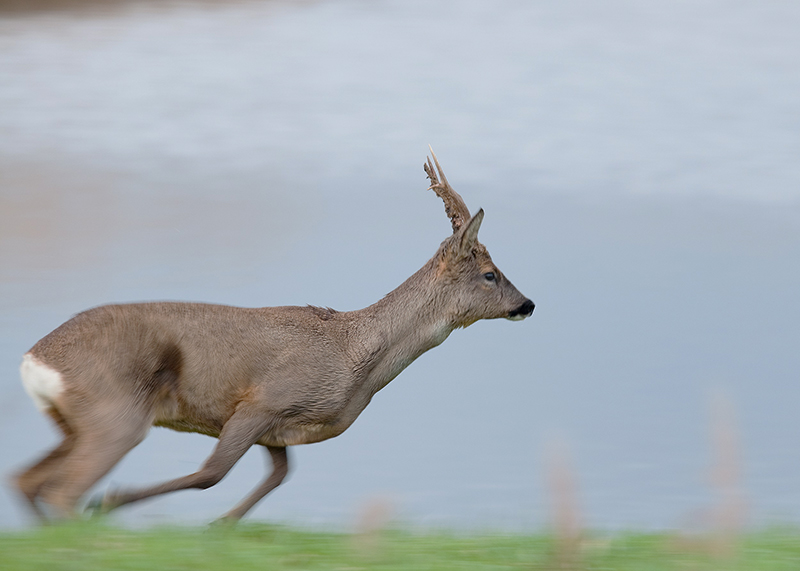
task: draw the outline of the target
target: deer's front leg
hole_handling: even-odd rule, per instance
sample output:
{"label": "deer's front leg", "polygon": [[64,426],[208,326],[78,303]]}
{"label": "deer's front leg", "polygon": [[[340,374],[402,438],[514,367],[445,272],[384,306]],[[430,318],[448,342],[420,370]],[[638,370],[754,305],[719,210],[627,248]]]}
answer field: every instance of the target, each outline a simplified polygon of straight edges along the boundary
{"label": "deer's front leg", "polygon": [[266,495],[281,484],[288,473],[289,466],[288,462],[287,449],[284,447],[275,447],[267,446],[266,448],[272,460],[272,470],[269,476],[248,496],[237,505],[218,520],[220,522],[234,522],[239,520],[261,500]]}
{"label": "deer's front leg", "polygon": [[116,491],[108,494],[98,503],[101,511],[106,512],[126,504],[163,494],[184,489],[206,489],[218,483],[251,446],[255,444],[271,427],[274,422],[273,418],[257,414],[247,408],[240,408],[228,420],[221,431],[218,442],[212,453],[197,472],[159,484],[140,489]]}

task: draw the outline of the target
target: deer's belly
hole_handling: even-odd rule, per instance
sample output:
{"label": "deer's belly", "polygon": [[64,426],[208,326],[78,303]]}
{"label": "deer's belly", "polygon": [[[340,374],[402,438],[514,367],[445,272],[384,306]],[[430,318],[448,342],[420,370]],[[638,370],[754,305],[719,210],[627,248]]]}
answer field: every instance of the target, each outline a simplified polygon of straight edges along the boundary
{"label": "deer's belly", "polygon": [[350,423],[345,424],[340,422],[338,423],[313,423],[296,425],[272,431],[258,440],[258,444],[272,446],[289,446],[303,444],[308,444],[318,442],[337,436],[349,427]]}

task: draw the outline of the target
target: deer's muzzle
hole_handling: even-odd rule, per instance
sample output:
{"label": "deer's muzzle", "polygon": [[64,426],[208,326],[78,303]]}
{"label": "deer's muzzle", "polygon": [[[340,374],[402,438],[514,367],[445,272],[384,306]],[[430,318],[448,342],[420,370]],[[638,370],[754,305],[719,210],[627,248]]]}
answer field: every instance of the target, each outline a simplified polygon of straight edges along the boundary
{"label": "deer's muzzle", "polygon": [[522,320],[532,315],[535,305],[530,299],[526,299],[519,307],[514,310],[510,311],[507,318],[511,320]]}

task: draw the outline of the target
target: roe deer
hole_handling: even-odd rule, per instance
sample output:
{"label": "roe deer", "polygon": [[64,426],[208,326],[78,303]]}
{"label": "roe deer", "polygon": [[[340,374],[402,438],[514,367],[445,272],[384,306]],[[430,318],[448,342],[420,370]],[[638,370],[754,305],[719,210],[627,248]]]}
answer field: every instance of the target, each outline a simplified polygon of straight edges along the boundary
{"label": "roe deer", "polygon": [[337,436],[348,428],[369,403],[372,397],[421,354],[442,343],[455,328],[466,327],[480,319],[505,318],[519,321],[531,315],[535,306],[504,277],[476,237],[484,215],[482,208],[473,217],[459,195],[451,188],[434,154],[435,172],[429,157],[424,167],[434,192],[443,200],[454,231],[420,270],[375,304],[361,310],[342,312],[314,306],[247,308],[195,303],[159,302],[100,306],[78,314],[39,341],[24,357],[21,367],[23,383],[39,409],[49,416],[63,433],[62,443],[15,478],[17,486],[38,518],[72,516],[85,493],[147,435],[152,425],[209,435],[219,439],[212,453],[195,473],[149,487],[111,491],[94,506],[101,512],[164,493],[191,488],[205,489],[218,483],[251,446],[258,444],[271,456],[272,473],[222,519],[236,521],[283,481],[288,471],[287,446],[317,442]]}

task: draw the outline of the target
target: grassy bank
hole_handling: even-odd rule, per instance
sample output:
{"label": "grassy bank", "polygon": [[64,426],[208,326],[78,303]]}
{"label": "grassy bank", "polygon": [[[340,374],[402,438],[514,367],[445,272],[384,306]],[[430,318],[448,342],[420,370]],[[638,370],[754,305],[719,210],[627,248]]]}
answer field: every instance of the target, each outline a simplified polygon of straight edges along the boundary
{"label": "grassy bank", "polygon": [[0,533],[0,570],[39,569],[50,571],[71,570],[241,570],[390,569],[405,570],[550,569],[647,571],[652,570],[689,570],[796,571],[800,569],[800,530],[773,530],[748,534],[733,540],[710,537],[628,533],[588,538],[572,545],[564,545],[545,535],[414,533],[394,530],[363,534],[342,534],[291,529],[263,524],[244,524],[234,528],[159,528],[131,531],[90,523],[79,523],[15,532]]}

